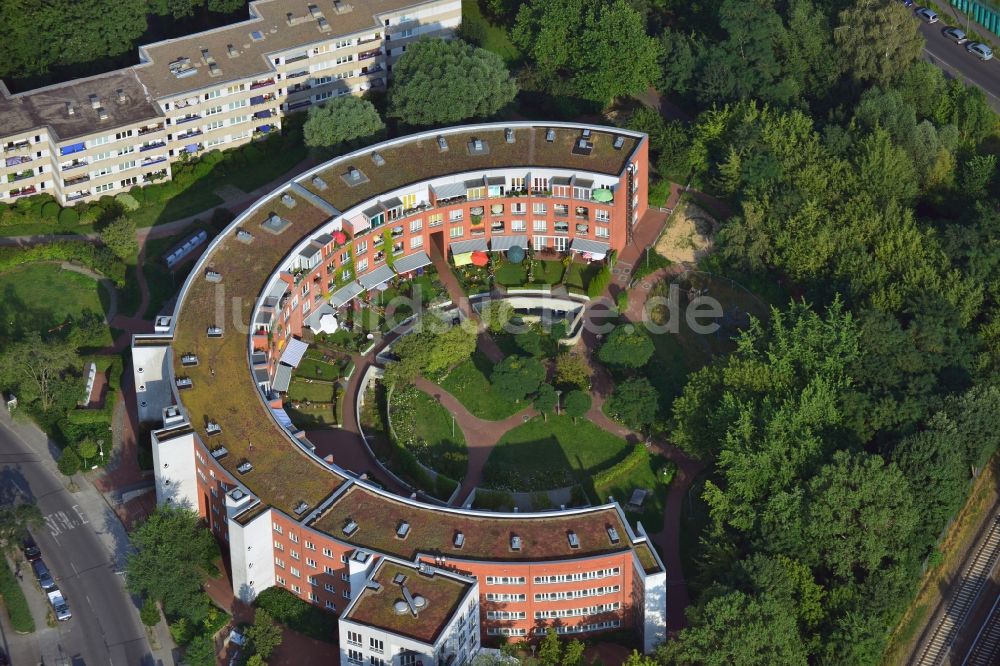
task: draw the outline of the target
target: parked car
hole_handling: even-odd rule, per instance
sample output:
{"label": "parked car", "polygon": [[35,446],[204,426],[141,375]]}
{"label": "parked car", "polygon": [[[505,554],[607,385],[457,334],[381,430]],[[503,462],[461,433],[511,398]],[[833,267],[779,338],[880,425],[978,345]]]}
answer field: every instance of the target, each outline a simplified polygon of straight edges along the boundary
{"label": "parked car", "polygon": [[951,40],[958,44],[964,44],[967,40],[966,34],[961,29],[954,27],[948,27],[943,30],[942,34]]}
{"label": "parked car", "polygon": [[49,590],[55,587],[55,583],[50,572],[42,559],[40,558],[32,562],[32,567],[39,583],[44,590]]}
{"label": "parked car", "polygon": [[902,0],[905,7],[911,7],[915,4],[914,0]]}
{"label": "parked car", "polygon": [[916,15],[922,20],[929,24],[936,23],[939,19],[938,15],[933,11],[929,9],[925,8],[918,8],[916,11]]}
{"label": "parked car", "polygon": [[29,562],[33,562],[41,557],[41,552],[31,536],[27,536],[23,538],[22,546],[22,550],[25,557]]}
{"label": "parked car", "polygon": [[966,44],[966,49],[971,53],[979,58],[983,61],[987,61],[993,58],[993,53],[991,48],[985,44],[976,42]]}
{"label": "parked car", "polygon": [[47,596],[58,621],[65,621],[71,618],[72,614],[60,590],[57,587],[47,592]]}

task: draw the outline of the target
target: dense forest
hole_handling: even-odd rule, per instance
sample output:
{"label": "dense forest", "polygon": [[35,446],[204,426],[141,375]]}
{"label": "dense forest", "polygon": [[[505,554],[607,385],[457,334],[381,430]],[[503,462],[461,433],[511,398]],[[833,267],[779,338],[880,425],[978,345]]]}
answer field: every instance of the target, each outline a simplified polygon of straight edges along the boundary
{"label": "dense forest", "polygon": [[6,0],[0,3],[0,23],[4,31],[0,46],[0,77],[14,93],[40,86],[104,72],[138,62],[138,45],[210,28],[247,18],[247,0]]}
{"label": "dense forest", "polygon": [[[670,121],[642,108],[626,122],[649,133],[658,173],[721,197],[738,213],[723,223],[708,267],[758,286],[780,285],[795,298],[740,335],[736,351],[691,375],[679,398],[664,398],[662,428],[678,446],[709,464],[703,497],[710,516],[691,571],[684,572],[695,595],[687,629],[658,652],[655,662],[685,664],[879,664],[890,635],[914,594],[923,567],[945,525],[964,502],[971,481],[1000,446],[1000,214],[997,207],[998,120],[981,90],[961,84],[920,59],[923,43],[911,10],[894,1],[734,0],[682,3],[654,1],[536,0],[522,7],[503,0],[483,0],[488,14],[507,29],[520,54],[518,78],[523,90],[555,90],[565,98],[603,102],[655,86],[689,118]],[[627,42],[628,57],[607,58],[608,49]]]}

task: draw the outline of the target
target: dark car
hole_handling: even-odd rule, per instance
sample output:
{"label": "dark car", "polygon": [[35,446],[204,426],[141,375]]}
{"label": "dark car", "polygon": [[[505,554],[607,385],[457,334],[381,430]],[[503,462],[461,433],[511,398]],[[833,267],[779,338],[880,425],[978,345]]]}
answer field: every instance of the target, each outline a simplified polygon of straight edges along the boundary
{"label": "dark car", "polygon": [[4,650],[0,648],[0,666],[9,666],[10,662],[8,657]]}
{"label": "dark car", "polygon": [[32,567],[40,585],[45,590],[49,590],[55,588],[56,586],[51,574],[44,562],[40,558],[32,562]]}
{"label": "dark car", "polygon": [[41,552],[31,536],[26,536],[23,540],[23,553],[25,557],[29,562],[33,562],[41,557]]}

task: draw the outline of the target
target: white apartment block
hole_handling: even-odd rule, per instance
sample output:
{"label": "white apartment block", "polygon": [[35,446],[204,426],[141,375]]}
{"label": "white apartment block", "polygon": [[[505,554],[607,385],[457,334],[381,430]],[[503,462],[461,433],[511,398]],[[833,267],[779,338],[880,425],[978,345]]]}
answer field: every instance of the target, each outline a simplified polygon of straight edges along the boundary
{"label": "white apartment block", "polygon": [[461,22],[461,0],[258,0],[250,4],[248,21],[140,47],[138,66],[12,95],[0,81],[0,203],[11,203],[24,196],[47,193],[64,205],[91,200],[171,177],[171,163],[206,150],[231,148],[280,129],[283,116],[339,95],[354,94],[385,86],[393,65],[411,42],[423,36],[450,36]]}

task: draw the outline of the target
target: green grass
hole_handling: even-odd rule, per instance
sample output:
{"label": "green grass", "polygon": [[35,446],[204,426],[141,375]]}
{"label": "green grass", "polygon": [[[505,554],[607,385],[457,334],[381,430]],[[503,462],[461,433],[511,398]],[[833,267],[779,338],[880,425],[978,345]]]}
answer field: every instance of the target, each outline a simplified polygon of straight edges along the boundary
{"label": "green grass", "polygon": [[456,366],[440,384],[442,388],[458,399],[467,410],[479,418],[487,420],[502,420],[516,413],[528,405],[524,403],[514,403],[494,390],[488,378],[488,374],[492,369],[493,365],[482,353],[476,352],[471,359]]}
{"label": "green grass", "polygon": [[669,180],[661,178],[649,183],[648,200],[649,206],[659,208],[664,206],[670,194],[671,184]]}
{"label": "green grass", "polygon": [[508,262],[504,262],[495,269],[495,280],[500,284],[504,286],[519,286],[523,284],[527,281],[527,273],[526,266],[522,261],[521,265]]}
{"label": "green grass", "polygon": [[21,588],[17,582],[14,575],[5,560],[0,563],[0,596],[14,630],[21,633],[31,633],[35,631],[35,625],[26,599]]}
{"label": "green grass", "polygon": [[325,403],[334,401],[335,386],[331,383],[316,382],[310,383],[300,379],[296,378],[291,381],[287,395],[289,400],[295,402],[301,402],[305,401]]}
{"label": "green grass", "polygon": [[559,284],[562,280],[565,268],[561,260],[534,260],[533,273],[533,282],[551,285]]}
{"label": "green grass", "polygon": [[[669,486],[661,482],[659,472],[669,462],[661,456],[651,454],[642,446],[636,460],[626,459],[622,464],[620,469],[613,468],[599,479],[595,477],[593,484],[594,500],[598,503],[606,502],[612,495],[622,506],[631,521],[641,521],[648,533],[653,534],[662,530],[664,512]],[[637,489],[653,490],[652,494],[647,496],[640,510],[635,511],[627,507],[632,492]]]}
{"label": "green grass", "polygon": [[600,271],[601,264],[597,263],[584,264],[577,262],[573,262],[569,266],[564,277],[564,281],[567,287],[579,289],[585,293],[593,277]]}
{"label": "green grass", "polygon": [[306,357],[300,363],[295,372],[295,377],[331,381],[339,378],[340,372],[336,366],[321,360]]}
{"label": "green grass", "polygon": [[[62,324],[69,318],[78,318],[85,312],[105,314],[109,304],[109,297],[105,289],[94,279],[75,272],[64,270],[56,263],[41,262],[24,265],[0,275],[0,306],[4,319],[4,327],[9,333],[24,330],[47,331]],[[110,328],[104,337],[92,343],[96,346],[110,345],[112,341]]]}
{"label": "green grass", "polygon": [[392,423],[398,441],[409,449],[421,463],[454,479],[463,479],[467,468],[468,454],[465,438],[461,429],[454,421],[450,413],[433,398],[415,387],[410,386],[393,393],[390,407]]}
{"label": "green grass", "polygon": [[[296,427],[303,430],[316,430],[334,427],[338,426],[338,414],[334,406],[326,404],[322,405],[300,405],[296,408],[285,406],[285,410]],[[340,407],[339,402],[336,407]]]}
{"label": "green grass", "polygon": [[462,0],[462,18],[461,35],[468,41],[501,56],[508,65],[516,64],[522,57],[521,53],[511,41],[505,29],[500,26],[493,25],[482,13],[477,0]]}
{"label": "green grass", "polygon": [[575,423],[571,417],[550,415],[546,421],[537,417],[507,432],[501,439],[491,454],[484,469],[484,485],[493,488],[524,491],[544,490],[569,486],[579,482],[586,482],[594,472],[610,466],[630,451],[626,441],[605,431],[585,419],[578,419]]}

